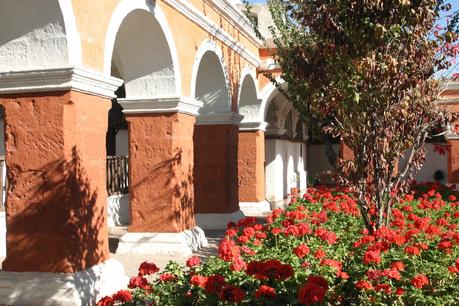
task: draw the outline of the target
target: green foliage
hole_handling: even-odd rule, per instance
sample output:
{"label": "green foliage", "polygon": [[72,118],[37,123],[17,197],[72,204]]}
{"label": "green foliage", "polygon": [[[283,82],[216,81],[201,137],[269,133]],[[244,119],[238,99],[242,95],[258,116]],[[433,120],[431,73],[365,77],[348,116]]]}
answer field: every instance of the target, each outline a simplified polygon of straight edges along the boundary
{"label": "green foliage", "polygon": [[[390,1],[372,0],[269,0],[268,3],[274,22],[271,32],[274,38],[275,58],[282,69],[282,78],[288,85],[288,91],[282,90],[305,121],[312,122],[325,133],[334,137],[339,136],[353,152],[356,159],[348,161],[340,160],[338,166],[342,181],[358,190],[359,206],[367,228],[372,231],[387,223],[395,197],[389,195],[402,195],[406,190],[408,183],[425,159],[424,143],[430,132],[440,126],[445,127],[448,121],[454,120],[452,115],[437,106],[436,101],[441,92],[441,87],[447,80],[434,78],[435,72],[448,68],[457,54],[457,35],[448,27],[439,27],[434,25],[441,13],[451,9],[444,1],[426,0],[411,1],[407,0]],[[375,216],[368,215],[369,206],[374,203],[379,213]],[[408,153],[408,162],[397,170],[404,152]]]}
{"label": "green foliage", "polygon": [[[416,199],[411,193],[395,205],[394,214],[389,227],[383,227],[372,234],[365,230],[357,208],[355,194],[344,188],[331,189],[323,187],[313,188],[301,199],[289,205],[286,210],[276,209],[267,218],[267,224],[256,224],[255,218],[246,218],[230,226],[219,248],[218,256],[210,257],[205,263],[183,267],[173,263],[169,263],[160,276],[150,281],[148,286],[143,288],[130,287],[134,293],[132,299],[126,302],[114,301],[102,305],[142,305],[150,303],[159,305],[314,305],[343,305],[457,305],[459,301],[459,203],[454,196],[455,192],[440,185],[424,185],[417,188]],[[323,284],[320,288],[310,280],[317,279]],[[162,275],[170,275],[166,279]]]}

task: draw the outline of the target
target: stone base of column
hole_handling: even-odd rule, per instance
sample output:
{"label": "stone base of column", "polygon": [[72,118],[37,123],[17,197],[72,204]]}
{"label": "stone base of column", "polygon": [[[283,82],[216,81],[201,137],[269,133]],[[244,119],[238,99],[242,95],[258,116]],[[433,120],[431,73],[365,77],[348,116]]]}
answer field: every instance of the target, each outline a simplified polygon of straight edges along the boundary
{"label": "stone base of column", "polygon": [[271,206],[269,202],[265,200],[264,201],[256,202],[239,202],[239,206],[241,211],[243,212],[245,216],[253,216],[257,217],[266,216],[270,214],[271,212]]}
{"label": "stone base of column", "polygon": [[195,215],[196,224],[200,227],[204,229],[215,230],[226,229],[228,223],[232,221],[236,222],[242,218],[245,217],[244,213],[240,210],[231,213],[227,213],[215,214],[210,213],[196,214]]}
{"label": "stone base of column", "polygon": [[156,255],[177,256],[186,257],[191,256],[193,252],[202,247],[206,247],[208,243],[203,230],[198,227],[194,227],[194,228],[177,233],[149,233],[129,232],[123,235],[120,239],[116,253],[119,254],[143,254]]}
{"label": "stone base of column", "polygon": [[45,305],[49,306],[54,305],[67,305],[71,306],[90,305],[95,305],[98,300],[104,296],[111,295],[116,292],[127,287],[129,279],[125,274],[123,265],[118,261],[114,259],[109,260],[85,270],[71,274],[67,273],[25,272],[20,272],[0,271],[0,300],[1,304],[11,305],[32,306]]}

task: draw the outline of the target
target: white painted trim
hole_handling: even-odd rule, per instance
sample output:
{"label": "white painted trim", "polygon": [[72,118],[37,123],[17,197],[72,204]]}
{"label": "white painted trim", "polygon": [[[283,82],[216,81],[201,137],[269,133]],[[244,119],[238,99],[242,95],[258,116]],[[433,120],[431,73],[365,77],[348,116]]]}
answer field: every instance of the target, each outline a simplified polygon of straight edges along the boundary
{"label": "white painted trim", "polygon": [[259,40],[255,33],[249,20],[241,10],[233,5],[229,1],[223,0],[208,0],[219,12],[230,20],[232,25],[233,25],[250,40],[253,44],[259,48],[263,47],[263,44],[261,40]]}
{"label": "white painted trim", "polygon": [[190,20],[199,26],[207,32],[221,41],[240,55],[253,65],[257,67],[260,63],[259,57],[250,51],[233,37],[216,24],[208,17],[204,15],[201,11],[196,8],[186,0],[162,0]]}
{"label": "white painted trim", "polygon": [[74,273],[20,272],[13,272],[0,270],[0,300],[2,304],[11,305],[33,306],[38,305],[66,305],[70,306],[95,305],[99,299],[107,295],[111,295],[121,289],[125,289],[130,279],[125,274],[123,265],[118,261],[114,259],[109,260],[85,270]]}
{"label": "white painted trim", "polygon": [[279,136],[285,135],[285,134],[287,131],[287,129],[283,128],[268,128],[266,131],[266,135]]}
{"label": "white painted trim", "polygon": [[202,102],[186,97],[170,97],[168,98],[162,98],[140,99],[118,99],[118,101],[123,108],[124,108],[123,112],[127,115],[131,114],[154,113],[173,113],[177,112],[197,116],[199,112],[199,110],[202,106]]}
{"label": "white painted trim", "polygon": [[6,255],[6,231],[7,233],[6,224],[6,214],[5,210],[1,211],[0,212],[0,257],[5,257]]}
{"label": "white painted trim", "polygon": [[198,49],[196,54],[192,70],[191,87],[191,97],[196,98],[196,91],[197,77],[200,65],[203,57],[207,52],[211,52],[215,54],[219,60],[223,73],[228,94],[227,107],[228,110],[231,110],[231,89],[230,91],[231,85],[229,79],[229,75],[225,64],[224,57],[222,51],[215,42],[211,40],[206,40],[201,43]]}
{"label": "white painted trim", "polygon": [[267,128],[268,123],[263,121],[264,122],[241,122],[240,125],[239,130],[242,131],[266,131],[266,126]]}
{"label": "white painted trim", "polygon": [[241,210],[232,213],[222,214],[204,213],[206,214],[195,214],[196,224],[200,227],[204,229],[211,230],[217,230],[226,229],[228,223],[232,221],[236,222],[245,216]]}
{"label": "white painted trim", "polygon": [[144,233],[128,232],[120,238],[116,254],[145,254],[156,255],[177,256],[186,257],[190,256],[193,252],[202,247],[206,247],[208,243],[203,230],[197,227],[178,233]]}
{"label": "white painted trim", "polygon": [[104,65],[104,74],[109,75],[111,74],[111,67],[112,55],[116,40],[116,36],[123,21],[128,14],[135,10],[143,10],[152,14],[159,24],[165,36],[169,49],[171,55],[174,72],[175,86],[177,95],[181,95],[182,91],[181,70],[177,50],[172,32],[169,27],[166,17],[158,5],[152,1],[138,0],[122,0],[115,9],[110,20],[105,38]]}
{"label": "white painted trim", "polygon": [[70,66],[78,67],[82,66],[82,51],[80,34],[79,34],[76,21],[75,16],[72,5],[71,0],[58,0],[64,22],[66,37],[67,41],[68,59]]}
{"label": "white painted trim", "polygon": [[459,81],[446,81],[446,83],[441,84],[440,88],[443,90],[459,90]]}
{"label": "white painted trim", "polygon": [[459,104],[459,97],[451,98],[444,98],[441,97],[435,101],[439,104]]}
{"label": "white painted trim", "polygon": [[196,120],[196,125],[234,125],[239,126],[240,123],[243,118],[243,116],[237,113],[233,112],[226,112],[224,113],[216,113],[201,115],[198,116]]}
{"label": "white painted trim", "polygon": [[6,72],[0,73],[0,94],[25,93],[74,90],[99,96],[109,98],[115,97],[114,93],[122,83],[122,80],[113,77],[109,77],[97,72],[82,68],[69,67],[63,68],[39,70],[12,72]]}
{"label": "white painted trim", "polygon": [[258,217],[265,216],[269,215],[271,212],[271,206],[269,202],[265,200],[264,201],[258,202],[239,202],[239,206],[241,211],[243,212],[245,216],[254,216]]}

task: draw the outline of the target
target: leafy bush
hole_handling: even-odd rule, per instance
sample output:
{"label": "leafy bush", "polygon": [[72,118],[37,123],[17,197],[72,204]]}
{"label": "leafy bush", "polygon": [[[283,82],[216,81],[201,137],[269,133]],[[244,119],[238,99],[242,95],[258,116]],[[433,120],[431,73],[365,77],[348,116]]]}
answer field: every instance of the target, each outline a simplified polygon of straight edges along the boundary
{"label": "leafy bush", "polygon": [[[225,237],[219,246],[218,255],[201,264],[197,256],[189,259],[185,268],[171,262],[157,278],[149,282],[144,276],[157,272],[156,265],[143,263],[138,276],[131,279],[128,291],[120,292],[99,302],[99,305],[221,305],[229,304],[248,305],[414,305],[457,305],[459,301],[459,203],[451,192],[446,199],[435,189],[431,189],[415,198],[414,191],[394,207],[393,218],[389,227],[383,227],[371,234],[365,229],[356,204],[355,196],[346,189],[317,187],[284,210],[276,209],[267,218],[267,224],[257,224],[255,218],[244,218],[236,224],[230,223]],[[440,185],[430,185],[436,189]]]}

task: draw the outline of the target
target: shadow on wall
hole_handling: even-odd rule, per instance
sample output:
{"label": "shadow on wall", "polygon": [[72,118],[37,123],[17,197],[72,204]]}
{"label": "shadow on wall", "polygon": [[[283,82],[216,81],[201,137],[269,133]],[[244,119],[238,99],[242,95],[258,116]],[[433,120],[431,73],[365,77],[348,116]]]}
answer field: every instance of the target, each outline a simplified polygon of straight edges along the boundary
{"label": "shadow on wall", "polygon": [[[182,149],[178,149],[176,153],[171,158],[157,162],[156,160],[151,159],[142,161],[142,172],[146,174],[140,179],[135,178],[131,181],[129,186],[131,214],[131,223],[134,231],[151,231],[152,227],[156,232],[175,232],[194,227],[193,186],[193,172],[192,163],[185,171],[183,164],[184,154]],[[136,171],[131,165],[131,158],[135,158],[130,154],[130,162],[129,171]],[[145,203],[151,204],[146,207]]]}
{"label": "shadow on wall", "polygon": [[91,185],[85,170],[82,166],[78,150],[74,146],[70,160],[57,160],[45,166],[41,169],[24,171],[19,164],[9,165],[8,172],[9,187],[7,197],[7,256],[3,264],[3,269],[10,271],[66,272],[71,273],[83,270],[99,263],[108,258],[108,239],[106,223],[106,211],[105,198],[98,201],[99,196],[97,190],[92,190]]}

